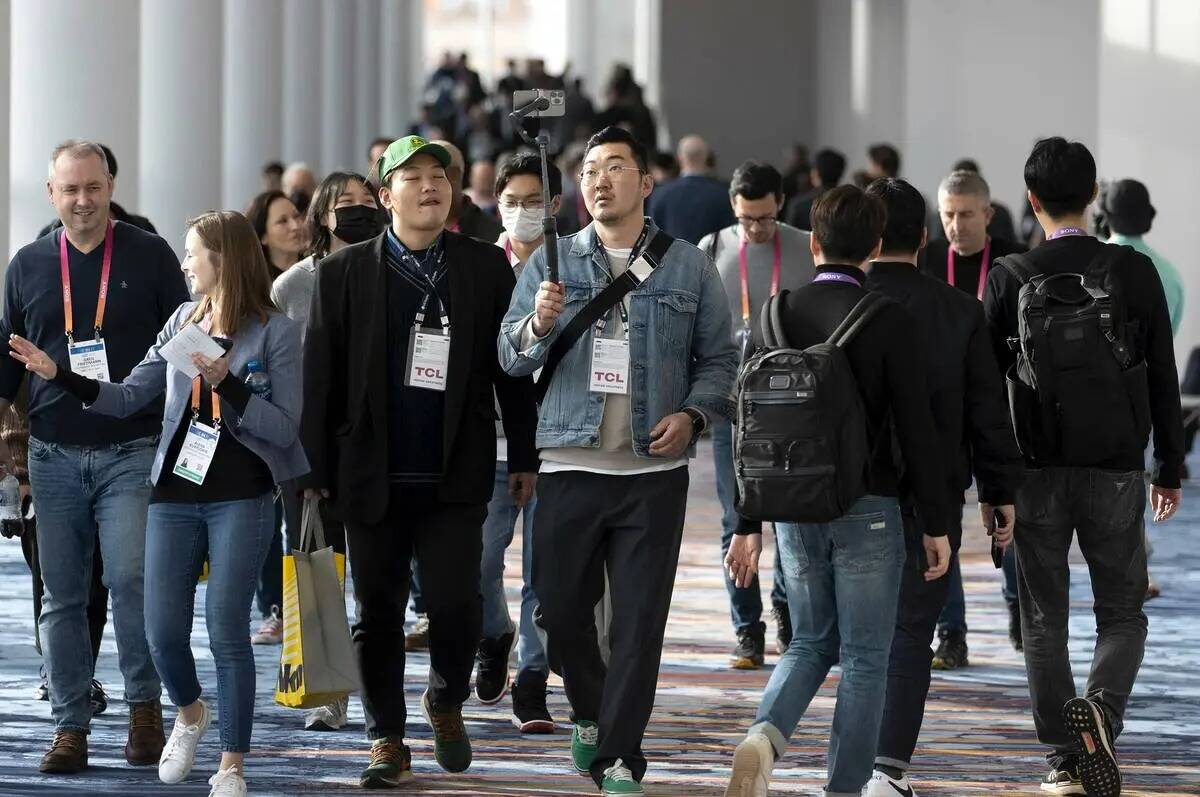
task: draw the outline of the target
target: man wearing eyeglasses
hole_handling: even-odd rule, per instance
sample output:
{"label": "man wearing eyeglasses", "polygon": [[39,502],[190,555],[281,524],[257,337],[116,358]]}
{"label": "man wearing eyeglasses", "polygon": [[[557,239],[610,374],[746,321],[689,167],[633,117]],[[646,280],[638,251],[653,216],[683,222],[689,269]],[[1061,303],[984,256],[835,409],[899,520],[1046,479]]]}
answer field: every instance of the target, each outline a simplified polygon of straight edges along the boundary
{"label": "man wearing eyeglasses", "polygon": [[[737,223],[702,239],[699,247],[714,259],[726,292],[735,342],[744,358],[754,330],[759,328],[759,312],[770,297],[781,290],[793,290],[811,282],[814,272],[809,233],[778,221],[783,201],[781,174],[772,166],[751,159],[738,166],[729,185],[730,204]],[[762,604],[757,576],[749,587],[737,588],[726,570],[724,574],[737,641],[731,657],[732,669],[757,669],[763,666],[765,649],[765,625],[762,621]],[[734,485],[732,424],[714,419],[713,428],[713,452],[717,491],[722,510],[722,562],[729,548],[738,519],[734,506]],[[777,625],[776,650],[781,656],[791,639],[791,623],[777,549],[774,581],[771,593],[772,611]]]}
{"label": "man wearing eyeglasses", "polygon": [[[532,577],[553,662],[558,660],[573,713],[572,760],[577,770],[589,774],[606,795],[641,795],[647,760],[640,746],[653,706],[663,640],[681,542],[688,485],[688,459],[705,424],[729,417],[736,358],[722,282],[712,262],[697,247],[663,233],[644,213],[644,203],[652,188],[645,147],[622,128],[607,127],[589,140],[580,175],[585,204],[594,221],[579,233],[558,240],[559,282],[546,281],[545,247],[534,253],[523,270],[497,339],[501,366],[514,377],[542,369],[537,388],[542,395],[536,442],[541,454]],[[602,597],[607,569],[611,596],[610,655],[607,667],[599,652],[593,607]]]}

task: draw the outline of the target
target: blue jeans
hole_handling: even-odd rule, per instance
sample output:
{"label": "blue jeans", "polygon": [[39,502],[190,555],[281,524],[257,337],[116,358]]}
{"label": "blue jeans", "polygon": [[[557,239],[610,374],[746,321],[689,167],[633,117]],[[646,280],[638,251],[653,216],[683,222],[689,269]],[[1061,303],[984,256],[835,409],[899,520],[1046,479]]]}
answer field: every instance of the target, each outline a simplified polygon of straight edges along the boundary
{"label": "blue jeans", "polygon": [[205,559],[211,564],[205,595],[206,628],[217,673],[217,698],[222,751],[244,753],[249,750],[254,706],[256,671],[249,636],[250,611],[260,572],[275,533],[275,513],[270,492],[257,498],[204,504],[156,503],[149,507],[146,540],[146,633],[155,664],[172,702],[177,706],[189,706],[202,696],[190,643],[196,586]]}
{"label": "blue jeans", "polygon": [[521,511],[508,494],[508,463],[498,460],[493,495],[487,507],[488,515],[483,527],[483,551],[481,563],[481,592],[483,600],[483,638],[494,640],[514,630],[505,596],[503,580],[505,551],[513,539],[516,520],[521,515],[523,534],[521,608],[517,654],[518,671],[536,671],[545,673],[549,671],[544,645],[533,620],[537,602],[531,585],[533,520],[536,498],[532,500]]}
{"label": "blue jeans", "polygon": [[[950,568],[946,577],[949,581],[947,598],[938,621],[939,633],[957,633],[965,635],[967,631],[965,608],[965,595],[959,558],[959,554],[956,550],[952,556]],[[1008,605],[1014,605],[1018,602],[1017,585],[1017,563],[1014,545],[1009,545],[1005,550],[1002,561],[1002,594]]]}
{"label": "blue jeans", "polygon": [[793,640],[770,677],[751,732],[768,736],[778,758],[783,755],[792,733],[834,664],[840,662],[842,670],[829,744],[827,797],[857,797],[872,773],[886,689],[886,678],[905,552],[901,513],[896,499],[868,495],[858,500],[844,516],[830,523],[777,524],[793,628]]}
{"label": "blue jeans", "polygon": [[[713,422],[713,453],[717,495],[722,509],[721,565],[730,602],[731,618],[736,631],[749,628],[761,622],[762,606],[759,583],[757,574],[749,587],[741,588],[736,587],[724,565],[724,558],[731,544],[738,518],[735,507],[735,477],[733,463],[732,426],[728,421],[719,420]],[[786,583],[781,571],[780,547],[776,536],[775,555],[775,573],[770,598],[773,607],[787,607]]]}
{"label": "blue jeans", "polygon": [[48,677],[52,716],[58,729],[87,732],[92,717],[89,700],[93,665],[87,610],[97,540],[103,562],[103,582],[110,592],[119,664],[124,680],[126,702],[139,703],[158,700],[162,689],[150,655],[145,635],[143,581],[149,477],[159,438],[154,436],[108,446],[76,447],[29,439],[30,484],[37,501],[39,562],[45,590],[39,630]]}

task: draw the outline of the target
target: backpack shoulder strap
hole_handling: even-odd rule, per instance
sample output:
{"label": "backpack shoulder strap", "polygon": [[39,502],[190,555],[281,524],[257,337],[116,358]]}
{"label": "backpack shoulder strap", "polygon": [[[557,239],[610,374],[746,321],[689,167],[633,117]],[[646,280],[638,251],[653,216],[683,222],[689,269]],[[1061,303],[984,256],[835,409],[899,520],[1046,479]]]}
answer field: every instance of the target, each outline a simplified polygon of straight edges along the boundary
{"label": "backpack shoulder strap", "polygon": [[767,347],[773,349],[790,347],[782,323],[782,304],[783,298],[789,291],[784,289],[777,294],[771,296],[760,312],[760,323],[764,342]]}
{"label": "backpack shoulder strap", "polygon": [[872,291],[862,297],[828,338],[827,342],[840,348],[844,348],[873,318],[887,303],[885,297],[879,293]]}
{"label": "backpack shoulder strap", "polygon": [[1097,256],[1093,259],[1084,273],[1085,287],[1089,289],[1093,286],[1102,287],[1106,282],[1105,278],[1116,264],[1136,252],[1132,247],[1125,245],[1115,245],[1109,244],[1103,246]]}
{"label": "backpack shoulder strap", "polygon": [[650,264],[652,269],[659,267],[662,263],[675,238],[660,229],[655,232],[654,237],[648,242],[642,254]]}
{"label": "backpack shoulder strap", "polygon": [[715,261],[720,248],[720,238],[723,231],[727,228],[715,231],[712,235],[712,237],[706,249],[706,253],[711,259]]}
{"label": "backpack shoulder strap", "polygon": [[1040,272],[1026,255],[1021,253],[1014,253],[996,259],[996,262],[1005,268],[1023,285],[1040,275]]}

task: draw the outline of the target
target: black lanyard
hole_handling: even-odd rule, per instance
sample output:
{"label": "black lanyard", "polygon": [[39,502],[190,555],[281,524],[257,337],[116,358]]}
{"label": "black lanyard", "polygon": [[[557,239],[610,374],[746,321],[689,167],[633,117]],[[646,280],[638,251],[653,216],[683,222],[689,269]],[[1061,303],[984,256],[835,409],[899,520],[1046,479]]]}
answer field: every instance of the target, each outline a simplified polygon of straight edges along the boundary
{"label": "black lanyard", "polygon": [[[631,251],[626,266],[626,272],[630,271],[635,263],[641,256],[641,251],[649,232],[649,226],[644,224],[642,230]],[[616,306],[623,325],[624,336],[627,341],[629,337],[629,327],[628,314],[622,298]],[[614,278],[612,266],[607,254],[607,250],[601,241],[600,251],[610,278],[610,283]],[[602,317],[597,320],[596,327],[597,334],[603,334],[606,324],[606,319]]]}

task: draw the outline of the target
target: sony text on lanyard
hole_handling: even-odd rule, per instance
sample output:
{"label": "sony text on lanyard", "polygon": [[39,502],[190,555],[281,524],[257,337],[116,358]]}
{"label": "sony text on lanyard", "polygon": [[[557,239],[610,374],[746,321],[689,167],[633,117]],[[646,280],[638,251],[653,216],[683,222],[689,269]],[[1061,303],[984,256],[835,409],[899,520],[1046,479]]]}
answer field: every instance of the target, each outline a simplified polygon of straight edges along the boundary
{"label": "sony text on lanyard", "polygon": [[[439,244],[434,244],[436,248],[427,253],[426,258],[435,257],[433,277],[429,277],[426,269],[409,253],[405,252],[407,259],[415,266],[413,270],[426,281],[423,298],[415,317],[409,337],[405,374],[405,386],[444,392],[447,386],[451,333],[450,321],[445,304],[437,292],[437,283],[445,276],[444,253]],[[440,312],[441,333],[426,330],[423,326],[430,302],[436,296]]]}
{"label": "sony text on lanyard", "polygon": [[[630,354],[628,313],[623,298],[616,306],[622,322],[623,334],[621,338],[607,338],[603,336],[607,321],[602,316],[596,323],[593,341],[589,385],[589,392],[624,395],[629,393],[628,387]],[[632,270],[635,262],[640,258],[649,230],[645,225],[631,252],[626,267],[620,278],[634,281],[635,286],[641,282]],[[612,270],[605,248],[601,245],[600,252],[604,258],[611,276]]]}
{"label": "sony text on lanyard", "polygon": [[[978,278],[977,299],[983,301],[986,284],[986,279],[990,265],[990,246],[991,240],[989,236],[985,241],[985,245],[982,251],[980,267]],[[955,253],[952,246],[947,246],[947,283],[954,288],[956,279],[955,266]]]}
{"label": "sony text on lanyard", "polygon": [[861,288],[865,286],[863,280],[845,273],[829,271],[820,272],[813,278],[813,282],[838,282],[856,285]]}
{"label": "sony text on lanyard", "polygon": [[173,474],[198,485],[203,484],[215,455],[221,432],[221,416],[220,401],[215,389],[211,388],[212,414],[212,426],[200,422],[200,405],[202,389],[202,378],[196,375],[192,383],[192,417],[178,458],[173,469]]}
{"label": "sony text on lanyard", "polygon": [[104,243],[101,277],[95,313],[94,336],[90,340],[75,342],[74,335],[73,299],[72,293],[67,238],[65,228],[60,232],[59,241],[60,267],[63,295],[65,329],[70,366],[73,373],[92,379],[105,382],[111,381],[108,368],[106,346],[102,336],[102,330],[108,294],[114,244],[114,227],[111,221],[107,225]]}

